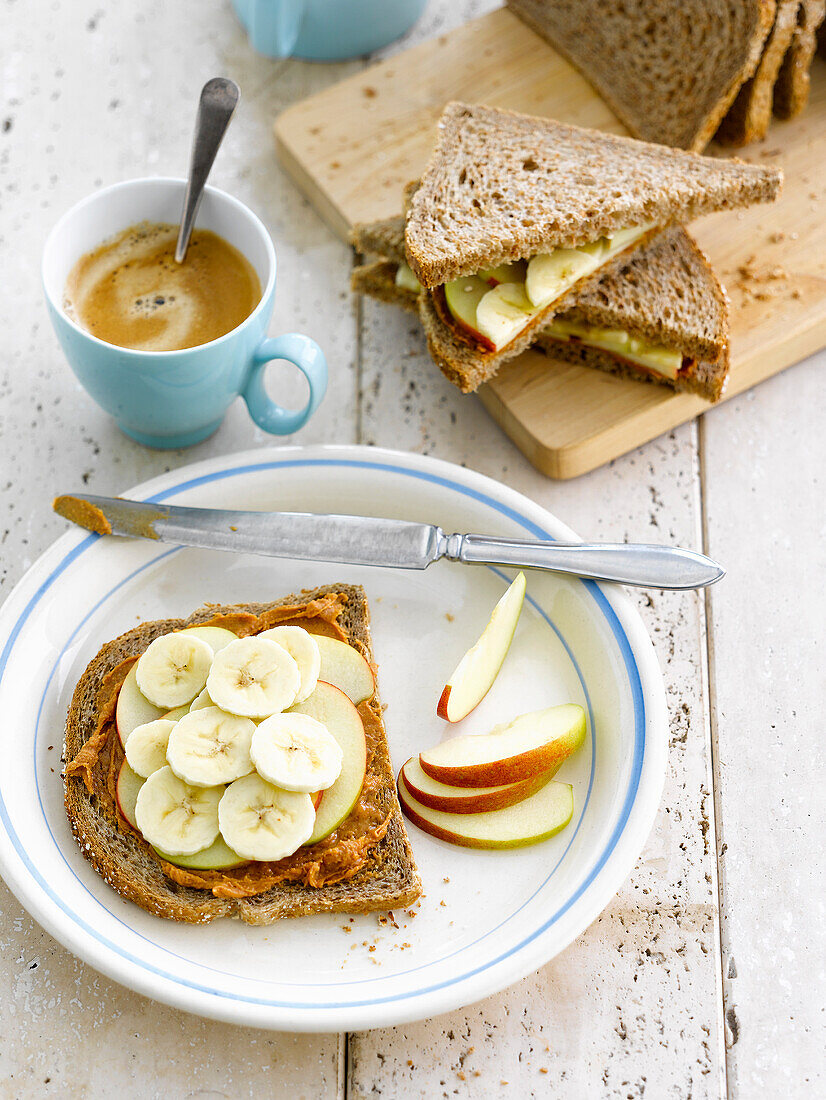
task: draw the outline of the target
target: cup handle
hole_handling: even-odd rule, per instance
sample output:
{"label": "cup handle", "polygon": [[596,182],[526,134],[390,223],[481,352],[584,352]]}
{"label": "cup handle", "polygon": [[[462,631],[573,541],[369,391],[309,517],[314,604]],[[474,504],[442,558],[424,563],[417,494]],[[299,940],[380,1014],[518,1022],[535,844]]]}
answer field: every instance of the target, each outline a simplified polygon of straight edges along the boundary
{"label": "cup handle", "polygon": [[[319,346],[308,337],[294,332],[273,338],[265,338],[253,353],[253,364],[242,394],[252,418],[259,427],[274,435],[287,435],[299,430],[316,410],[326,392],[328,373],[326,360]],[[310,397],[302,410],[288,410],[274,402],[268,396],[264,387],[264,377],[267,364],[276,359],[291,362],[305,375],[310,388]]]}
{"label": "cup handle", "polygon": [[297,41],[304,7],[304,0],[253,0],[251,12],[250,29],[250,38],[255,49],[268,56],[282,58],[290,57]]}

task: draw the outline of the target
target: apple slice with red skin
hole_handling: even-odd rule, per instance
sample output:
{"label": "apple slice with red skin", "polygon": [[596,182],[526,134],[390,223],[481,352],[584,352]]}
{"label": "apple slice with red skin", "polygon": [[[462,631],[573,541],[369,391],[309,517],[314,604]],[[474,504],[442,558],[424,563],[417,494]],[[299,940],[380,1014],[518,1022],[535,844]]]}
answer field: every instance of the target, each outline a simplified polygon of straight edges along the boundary
{"label": "apple slice with red skin", "polygon": [[488,734],[455,737],[419,754],[419,761],[424,772],[439,782],[459,787],[482,787],[520,782],[532,778],[559,765],[584,742],[586,731],[586,719],[584,709],[577,704],[564,704],[522,715],[509,724],[496,727]]}
{"label": "apple slice with red skin", "polygon": [[291,708],[289,712],[305,714],[321,722],[338,742],[343,752],[342,770],[334,783],[324,791],[317,807],[315,827],[305,846],[315,844],[333,832],[349,814],[359,798],[366,774],[367,754],[364,726],[357,709],[345,692],[333,685],[319,680],[313,693],[303,702]]}
{"label": "apple slice with red skin", "polygon": [[526,846],[547,839],[565,827],[573,817],[573,788],[568,784],[551,781],[530,797],[511,806],[484,813],[464,814],[447,813],[425,806],[413,797],[405,783],[404,776],[400,775],[398,788],[401,807],[406,816],[422,830],[439,839],[465,847],[484,849],[502,849]]}
{"label": "apple slice with red skin", "polygon": [[476,788],[451,786],[434,779],[423,770],[417,756],[406,761],[400,772],[412,797],[428,808],[449,813],[476,813],[493,811],[513,805],[534,794],[551,779],[557,770],[558,766],[520,782]]}
{"label": "apple slice with red skin", "polygon": [[[174,713],[179,718],[189,707],[177,708],[173,713],[156,706],[143,696],[137,685],[136,674],[137,661],[130,669],[119,691],[116,709],[116,725],[123,747],[131,731],[138,726],[162,717],[167,717]],[[225,628],[212,626],[187,627],[183,632],[192,634],[209,644],[215,653],[230,642],[237,639],[237,635]]]}
{"label": "apple slice with red skin", "polygon": [[493,683],[509,650],[516,629],[526,590],[526,579],[521,571],[496,605],[488,623],[478,640],[462,659],[444,689],[437,705],[437,715],[450,722],[457,722],[466,716],[486,695]]}
{"label": "apple slice with red skin", "polygon": [[345,642],[322,635],[315,635],[321,658],[319,680],[339,688],[356,706],[372,697],[375,691],[375,679],[373,671],[369,663],[356,648]]}

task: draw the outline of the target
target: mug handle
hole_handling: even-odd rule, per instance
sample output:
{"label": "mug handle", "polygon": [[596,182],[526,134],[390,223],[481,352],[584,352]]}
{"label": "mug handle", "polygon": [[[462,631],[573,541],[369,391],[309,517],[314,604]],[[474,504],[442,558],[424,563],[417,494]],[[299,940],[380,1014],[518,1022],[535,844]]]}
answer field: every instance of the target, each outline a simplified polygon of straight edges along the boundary
{"label": "mug handle", "polygon": [[297,40],[304,7],[304,0],[252,0],[250,27],[250,38],[255,49],[269,57],[286,58],[292,54]]}
{"label": "mug handle", "polygon": [[[326,360],[319,346],[307,336],[292,333],[273,338],[265,338],[253,353],[253,364],[245,386],[241,394],[255,423],[264,430],[274,435],[287,435],[299,430],[316,410],[326,392],[328,373]],[[269,399],[264,386],[265,368],[269,362],[276,359],[285,360],[295,365],[305,376],[310,388],[310,397],[302,410],[288,410]]]}

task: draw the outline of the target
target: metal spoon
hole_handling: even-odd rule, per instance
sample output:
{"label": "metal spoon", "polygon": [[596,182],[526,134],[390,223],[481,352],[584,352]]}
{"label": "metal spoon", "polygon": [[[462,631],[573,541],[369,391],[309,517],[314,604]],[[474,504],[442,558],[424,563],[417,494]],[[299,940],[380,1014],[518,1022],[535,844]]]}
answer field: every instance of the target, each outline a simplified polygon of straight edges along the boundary
{"label": "metal spoon", "polygon": [[186,255],[196,215],[207,179],[216,155],[240,97],[240,90],[232,80],[225,78],[212,78],[204,86],[201,92],[197,114],[187,185],[175,255],[175,261],[182,264]]}

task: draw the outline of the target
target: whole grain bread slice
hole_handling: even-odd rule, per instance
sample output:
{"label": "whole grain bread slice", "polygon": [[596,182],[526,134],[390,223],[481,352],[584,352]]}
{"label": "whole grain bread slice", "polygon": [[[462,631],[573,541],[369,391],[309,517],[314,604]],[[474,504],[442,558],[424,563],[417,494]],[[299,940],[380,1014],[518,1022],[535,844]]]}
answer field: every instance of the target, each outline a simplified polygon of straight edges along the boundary
{"label": "whole grain bread slice", "polygon": [[362,254],[372,254],[397,263],[406,262],[404,240],[405,216],[398,216],[369,223],[356,224],[351,231],[350,239],[356,251]]}
{"label": "whole grain bread slice", "polygon": [[[380,777],[382,807],[390,818],[385,836],[369,850],[367,862],[352,878],[315,888],[298,883],[284,883],[251,898],[214,897],[209,891],[178,885],[165,876],[159,861],[141,838],[122,828],[110,795],[97,786],[91,794],[78,774],[65,778],[65,805],[71,828],[83,853],[98,873],[120,894],[156,916],[191,923],[205,923],[222,916],[234,916],[251,925],[269,924],[281,918],[326,912],[359,913],[410,904],[420,895],[421,887],[396,796],[394,776],[382,724],[382,737],[370,763],[371,772]],[[335,583],[272,602],[202,608],[187,617],[143,623],[103,646],[79,679],[69,710],[64,741],[64,760],[73,760],[95,731],[105,699],[106,676],[126,659],[138,657],[155,637],[223,615],[262,614],[274,608],[308,602],[339,593],[347,600],[337,621],[353,644],[373,664],[367,600],[362,586]],[[381,723],[381,706],[377,693],[371,705]]]}
{"label": "whole grain bread slice", "polygon": [[753,76],[743,84],[717,132],[716,137],[719,142],[736,145],[743,145],[766,136],[771,121],[774,87],[783,61],[796,27],[800,0],[778,0],[774,24],[765,45],[757,68]]}
{"label": "whole grain bread slice", "polygon": [[399,262],[381,259],[368,264],[357,266],[351,274],[351,288],[354,293],[363,294],[386,303],[399,306],[411,312],[418,312],[418,293],[405,287],[396,285],[395,277]]}
{"label": "whole grain bread slice", "polygon": [[506,0],[509,8],[567,59],[584,75],[634,136],[670,146],[700,151],[707,145],[744,81],[753,75],[774,16],[775,0]]}
{"label": "whole grain bread slice", "polygon": [[780,69],[774,88],[773,111],[778,118],[789,119],[799,114],[807,106],[810,90],[810,69],[818,44],[818,30],[823,25],[826,14],[826,0],[801,0],[798,16],[798,22]]}
{"label": "whole grain bread slice", "polygon": [[446,106],[440,121],[436,145],[418,189],[411,198],[405,233],[407,261],[422,285],[430,288],[486,268],[566,247],[575,247],[624,228],[651,223],[660,226],[685,222],[709,212],[773,200],[779,191],[783,174],[775,168],[713,158],[490,107],[453,102]]}

